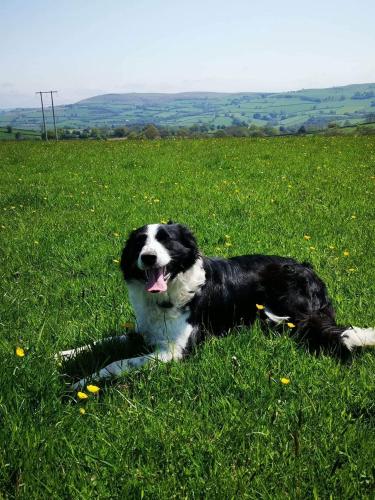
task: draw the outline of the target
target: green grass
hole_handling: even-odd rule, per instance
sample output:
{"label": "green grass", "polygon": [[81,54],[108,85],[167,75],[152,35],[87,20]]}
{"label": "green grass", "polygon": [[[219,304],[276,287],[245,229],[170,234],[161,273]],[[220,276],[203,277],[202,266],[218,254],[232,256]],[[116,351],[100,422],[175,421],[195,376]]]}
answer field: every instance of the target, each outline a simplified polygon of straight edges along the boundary
{"label": "green grass", "polygon": [[[259,329],[233,331],[227,338],[210,340],[184,362],[156,366],[126,376],[83,404],[65,391],[64,370],[52,359],[55,352],[124,332],[122,325],[133,318],[116,260],[128,232],[134,227],[171,218],[193,227],[204,254],[225,256],[256,252],[280,254],[311,261],[330,289],[340,324],[374,325],[374,213],[375,137],[311,137],[266,139],[135,142],[1,143],[0,247],[2,300],[0,304],[0,494],[5,498],[273,498],[374,498],[375,415],[375,351],[368,350],[357,354],[345,365],[326,355],[314,358],[285,335],[263,335]],[[26,350],[25,358],[15,357],[16,345]],[[282,386],[279,378],[288,377],[292,383]],[[228,234],[233,246],[224,246]]]}

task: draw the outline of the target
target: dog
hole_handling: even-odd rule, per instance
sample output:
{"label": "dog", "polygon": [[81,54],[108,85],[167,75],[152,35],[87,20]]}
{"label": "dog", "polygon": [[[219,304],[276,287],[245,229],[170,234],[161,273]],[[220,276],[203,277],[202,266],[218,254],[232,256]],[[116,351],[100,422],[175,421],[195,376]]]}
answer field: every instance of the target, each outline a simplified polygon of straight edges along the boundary
{"label": "dog", "polygon": [[[152,353],[113,362],[91,377],[97,380],[117,376],[135,368],[139,368],[155,360],[166,362],[181,359],[209,335],[224,336],[232,327],[252,325],[258,316],[264,326],[277,328],[287,323],[296,337],[306,342],[310,349],[316,351],[327,349],[340,353],[349,353],[354,347],[375,346],[375,329],[336,325],[334,310],[325,285],[308,262],[299,263],[291,258],[256,254],[233,257],[228,259],[204,257],[199,250],[195,237],[187,227],[170,221],[166,224],[150,224],[135,230],[129,235],[122,253],[120,265],[126,283],[136,319],[135,331],[141,335]],[[76,355],[89,346],[62,352],[62,358]],[[84,386],[89,380],[83,378],[73,386],[77,388]]]}

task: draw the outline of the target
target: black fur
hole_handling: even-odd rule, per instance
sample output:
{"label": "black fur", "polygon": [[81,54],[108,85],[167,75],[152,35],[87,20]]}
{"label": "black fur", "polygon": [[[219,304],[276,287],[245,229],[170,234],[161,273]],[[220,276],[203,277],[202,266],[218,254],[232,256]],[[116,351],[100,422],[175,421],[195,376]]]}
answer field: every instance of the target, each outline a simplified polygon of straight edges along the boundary
{"label": "black fur", "polygon": [[[200,256],[195,238],[189,229],[179,224],[168,223],[159,227],[155,238],[167,249],[172,259],[168,267],[172,279],[179,273],[187,270],[201,257],[206,275],[206,282],[186,306],[190,312],[189,322],[194,326],[194,338],[190,338],[190,346],[203,340],[208,334],[225,335],[231,327],[242,325],[251,325],[258,315],[264,323],[272,327],[273,323],[269,321],[264,311],[258,311],[256,304],[263,305],[276,316],[290,316],[288,321],[296,325],[291,331],[300,339],[306,342],[314,350],[325,348],[334,349],[338,351],[346,350],[340,335],[347,329],[336,324],[334,310],[325,285],[308,263],[299,263],[290,258],[274,256],[254,255],[239,256],[228,259],[210,258]],[[121,267],[126,281],[136,280],[145,280],[144,272],[138,269],[136,262],[146,238],[147,225],[131,233],[122,254]],[[160,307],[173,307],[168,302]]]}

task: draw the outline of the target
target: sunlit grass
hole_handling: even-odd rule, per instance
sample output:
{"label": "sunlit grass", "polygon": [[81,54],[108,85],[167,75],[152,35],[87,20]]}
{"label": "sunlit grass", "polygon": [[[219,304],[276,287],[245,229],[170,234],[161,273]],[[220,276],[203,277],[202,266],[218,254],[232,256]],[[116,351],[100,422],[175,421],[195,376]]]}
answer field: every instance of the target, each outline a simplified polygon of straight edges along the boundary
{"label": "sunlit grass", "polygon": [[287,139],[227,140],[148,142],[75,142],[52,144],[0,144],[1,191],[0,210],[1,289],[0,320],[1,379],[0,404],[0,491],[5,497],[40,498],[104,498],[237,497],[262,498],[297,497],[372,498],[374,490],[375,416],[375,353],[371,350],[355,356],[351,363],[341,364],[328,356],[312,357],[287,336],[265,335],[256,327],[251,331],[235,331],[225,339],[212,339],[183,363],[158,366],[122,378],[117,385],[92,392],[86,387],[82,392],[88,397],[66,396],[62,369],[52,356],[58,351],[124,332],[134,321],[118,266],[121,249],[129,231],[146,223],[173,220],[187,224],[194,230],[204,254],[226,256],[257,252],[286,255],[311,262],[328,285],[340,324],[374,325],[374,209],[375,137],[311,137]]}

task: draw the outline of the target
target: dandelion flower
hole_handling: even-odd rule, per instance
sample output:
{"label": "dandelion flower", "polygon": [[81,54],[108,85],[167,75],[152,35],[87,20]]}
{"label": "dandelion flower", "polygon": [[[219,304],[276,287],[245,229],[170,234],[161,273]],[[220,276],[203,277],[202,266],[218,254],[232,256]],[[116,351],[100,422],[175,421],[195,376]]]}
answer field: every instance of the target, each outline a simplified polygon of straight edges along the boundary
{"label": "dandelion flower", "polygon": [[80,391],[77,392],[77,397],[82,400],[88,399],[89,396],[85,393]]}
{"label": "dandelion flower", "polygon": [[265,309],[265,306],[260,304],[256,304],[256,308],[259,310],[261,310]]}
{"label": "dandelion flower", "polygon": [[316,250],[316,247],[312,246],[310,246],[309,249],[312,250]]}
{"label": "dandelion flower", "polygon": [[118,237],[120,236],[120,234],[116,232],[115,233],[114,231],[113,236]]}
{"label": "dandelion flower", "polygon": [[280,378],[280,382],[285,385],[289,384],[290,383],[290,379],[283,377],[284,378]]}
{"label": "dandelion flower", "polygon": [[113,259],[113,261],[116,265],[117,264],[120,262],[118,259]]}
{"label": "dandelion flower", "polygon": [[295,328],[296,325],[294,323],[290,322],[288,322],[287,325],[289,328]]}
{"label": "dandelion flower", "polygon": [[167,221],[165,219],[161,219],[160,222],[162,224],[167,224]]}
{"label": "dandelion flower", "polygon": [[79,411],[80,414],[83,415],[85,414],[86,410],[84,408],[80,408]]}
{"label": "dandelion flower", "polygon": [[334,250],[335,248],[335,246],[331,245],[329,245],[329,249]]}
{"label": "dandelion flower", "polygon": [[351,219],[356,219],[356,215],[354,213],[351,217]]}
{"label": "dandelion flower", "polygon": [[347,257],[351,254],[350,253],[348,250],[345,250],[343,253],[344,256]]}
{"label": "dandelion flower", "polygon": [[311,239],[311,236],[309,235],[304,235],[304,239],[308,241],[309,240]]}
{"label": "dandelion flower", "polygon": [[225,242],[225,247],[231,247],[232,245],[232,243],[228,241]]}
{"label": "dandelion flower", "polygon": [[100,387],[93,385],[87,385],[87,390],[91,393],[95,394],[99,392],[100,391]]}
{"label": "dandelion flower", "polygon": [[17,347],[16,350],[16,355],[19,357],[23,357],[25,356],[25,352],[23,348],[19,347]]}

